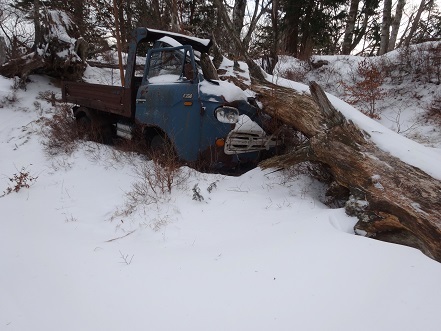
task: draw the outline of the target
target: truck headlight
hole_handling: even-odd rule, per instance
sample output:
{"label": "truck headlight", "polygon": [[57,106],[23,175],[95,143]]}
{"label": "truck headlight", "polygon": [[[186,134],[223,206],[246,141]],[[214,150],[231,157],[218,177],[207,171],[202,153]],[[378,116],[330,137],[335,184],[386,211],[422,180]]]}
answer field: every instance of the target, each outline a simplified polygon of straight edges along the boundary
{"label": "truck headlight", "polygon": [[238,122],[239,118],[239,112],[237,108],[226,106],[222,106],[224,107],[220,107],[215,110],[215,115],[218,121],[225,123],[234,124]]}

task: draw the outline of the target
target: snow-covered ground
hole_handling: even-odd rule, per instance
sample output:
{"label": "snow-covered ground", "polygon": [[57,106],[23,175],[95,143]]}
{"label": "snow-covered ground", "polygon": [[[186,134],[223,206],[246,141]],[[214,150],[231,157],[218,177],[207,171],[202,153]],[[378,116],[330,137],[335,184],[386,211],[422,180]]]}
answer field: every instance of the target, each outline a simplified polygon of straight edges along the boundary
{"label": "snow-covered ground", "polygon": [[[0,78],[0,194],[12,185],[9,178],[23,169],[36,179],[31,186],[0,197],[0,330],[333,330],[337,331],[354,330],[438,330],[441,323],[441,265],[412,248],[381,242],[354,235],[352,228],[357,220],[346,216],[343,209],[331,209],[323,204],[324,186],[301,173],[290,177],[283,173],[255,169],[239,177],[203,174],[184,167],[179,175],[184,180],[168,194],[151,197],[146,204],[127,214],[127,194],[140,179],[137,174],[142,165],[153,166],[142,157],[113,151],[111,147],[80,141],[73,154],[50,157],[43,151],[40,117],[51,117],[54,110],[49,103],[37,97],[40,91],[60,91],[46,77],[32,76],[26,89],[13,92],[11,79]],[[358,113],[344,102],[331,98],[337,108],[370,133],[377,143],[399,157],[420,167],[441,180],[441,152],[436,143],[430,148],[412,142]],[[203,201],[193,200],[195,184],[199,188]],[[303,85],[278,79],[279,82],[303,90]]]}

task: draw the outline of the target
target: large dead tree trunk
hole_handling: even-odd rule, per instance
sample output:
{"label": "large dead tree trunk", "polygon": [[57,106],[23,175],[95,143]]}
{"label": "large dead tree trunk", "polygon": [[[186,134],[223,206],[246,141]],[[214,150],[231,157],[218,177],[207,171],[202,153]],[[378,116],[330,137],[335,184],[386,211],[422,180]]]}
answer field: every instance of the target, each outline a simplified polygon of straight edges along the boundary
{"label": "large dead tree trunk", "polygon": [[278,87],[255,87],[265,112],[301,132],[309,138],[307,142],[290,152],[264,161],[259,165],[263,168],[282,168],[306,161],[319,162],[327,165],[336,182],[349,189],[351,197],[346,204],[347,213],[358,217],[359,221],[355,227],[355,232],[379,239],[415,247],[441,263],[441,182],[433,178],[421,170],[408,164],[380,149],[370,140],[369,134],[362,131],[333,107],[320,87],[315,83],[310,83],[311,96],[298,94],[292,90]]}

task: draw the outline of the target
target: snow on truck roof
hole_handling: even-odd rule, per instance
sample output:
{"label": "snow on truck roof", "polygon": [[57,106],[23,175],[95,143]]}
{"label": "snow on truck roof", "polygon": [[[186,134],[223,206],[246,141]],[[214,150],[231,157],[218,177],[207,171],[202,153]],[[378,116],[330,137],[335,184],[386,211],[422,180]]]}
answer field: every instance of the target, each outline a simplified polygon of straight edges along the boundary
{"label": "snow on truck roof", "polygon": [[171,46],[172,47],[178,47],[183,45],[174,39],[168,36],[165,36],[157,40],[164,43],[165,43]]}
{"label": "snow on truck roof", "polygon": [[137,43],[145,41],[155,41],[160,39],[164,37],[171,37],[179,43],[183,45],[188,45],[192,46],[196,50],[202,52],[208,53],[209,49],[212,44],[212,40],[188,36],[182,34],[171,32],[153,29],[144,28],[140,27],[142,28],[137,28],[134,32],[134,36],[137,41]]}

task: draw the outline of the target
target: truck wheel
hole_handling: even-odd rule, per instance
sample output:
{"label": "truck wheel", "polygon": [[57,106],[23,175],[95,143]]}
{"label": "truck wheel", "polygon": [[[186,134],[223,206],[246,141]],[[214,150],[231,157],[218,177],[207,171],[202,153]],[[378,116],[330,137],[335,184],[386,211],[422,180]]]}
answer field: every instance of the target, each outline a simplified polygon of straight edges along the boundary
{"label": "truck wheel", "polygon": [[78,132],[80,137],[84,139],[89,139],[90,133],[92,130],[92,122],[90,118],[86,115],[84,114],[76,117],[76,121]]}
{"label": "truck wheel", "polygon": [[159,151],[163,152],[166,150],[167,146],[167,141],[165,137],[163,135],[157,134],[151,138],[149,146],[151,150]]}
{"label": "truck wheel", "polygon": [[173,146],[169,139],[168,139],[164,133],[156,131],[148,133],[146,137],[147,141],[148,148],[148,152],[152,158],[158,159],[176,159],[176,154],[174,150]]}
{"label": "truck wheel", "polygon": [[95,114],[82,112],[84,113],[77,113],[76,118],[77,123],[80,134],[85,139],[94,141],[106,144],[111,144],[113,141],[112,126],[107,122],[105,118],[100,117]]}
{"label": "truck wheel", "polygon": [[77,116],[76,121],[78,126],[83,129],[90,129],[91,127],[91,122],[90,118],[85,115],[82,116],[78,118]]}

